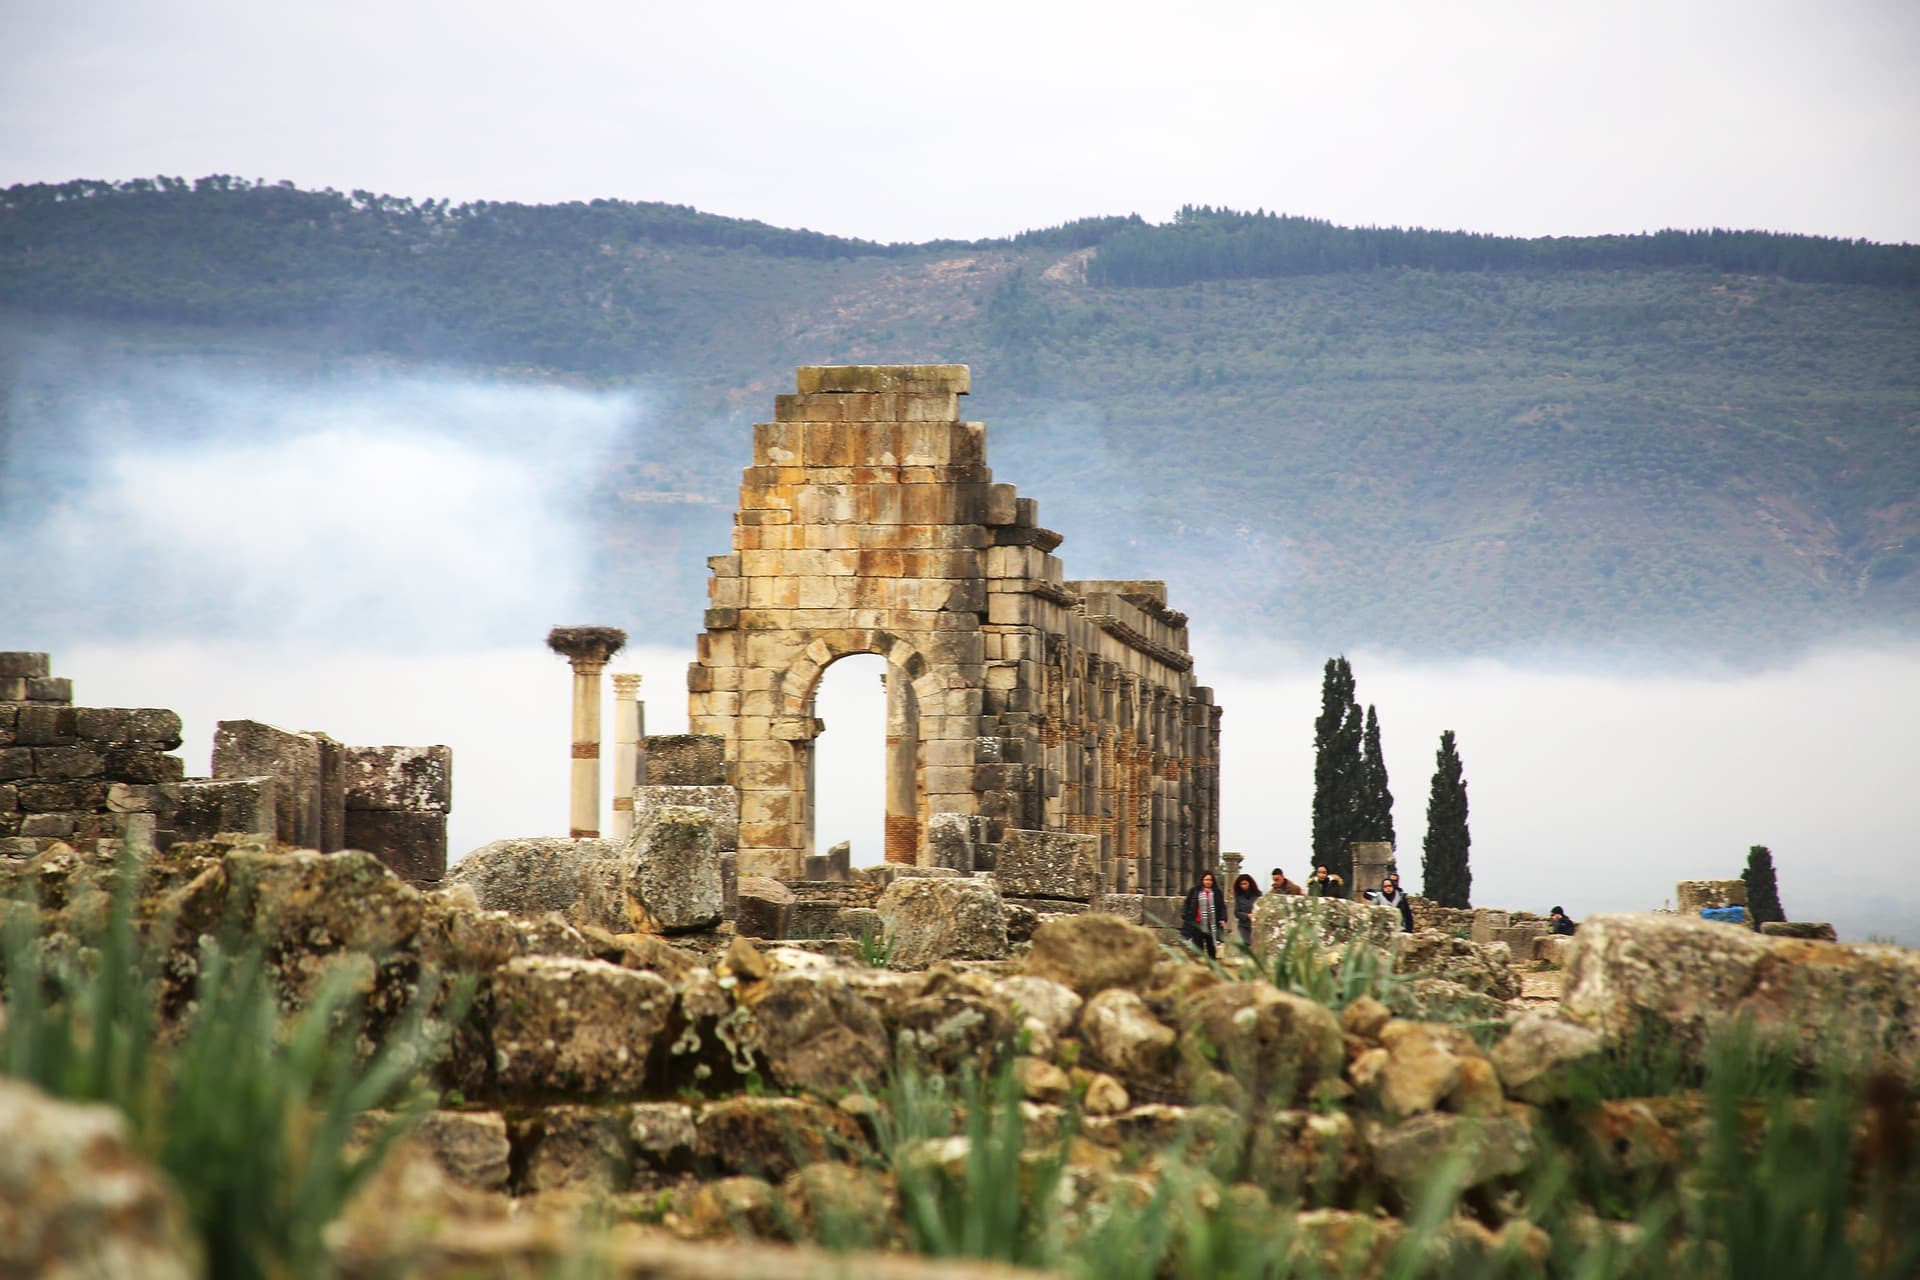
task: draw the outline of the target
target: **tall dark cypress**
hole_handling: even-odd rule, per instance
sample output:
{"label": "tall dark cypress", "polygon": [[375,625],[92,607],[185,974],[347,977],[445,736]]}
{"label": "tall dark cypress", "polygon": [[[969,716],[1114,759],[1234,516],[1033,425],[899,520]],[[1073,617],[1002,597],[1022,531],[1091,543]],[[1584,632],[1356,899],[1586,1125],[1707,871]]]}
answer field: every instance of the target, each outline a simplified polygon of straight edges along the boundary
{"label": "tall dark cypress", "polygon": [[1778,893],[1776,875],[1770,850],[1766,845],[1750,846],[1747,865],[1742,875],[1747,887],[1748,913],[1754,925],[1786,920]]}
{"label": "tall dark cypress", "polygon": [[1469,863],[1470,842],[1467,788],[1453,730],[1442,731],[1431,785],[1427,813],[1427,830],[1423,845],[1422,890],[1424,896],[1443,906],[1464,908],[1470,906],[1471,873]]}
{"label": "tall dark cypress", "polygon": [[1354,697],[1354,678],[1348,661],[1343,656],[1327,660],[1323,673],[1322,708],[1315,722],[1315,787],[1312,820],[1313,860],[1351,884],[1351,841],[1355,838],[1362,780],[1362,717]]}
{"label": "tall dark cypress", "polygon": [[1379,725],[1375,707],[1369,703],[1365,715],[1362,760],[1361,808],[1359,826],[1355,839],[1394,843],[1396,839],[1392,810],[1393,800],[1381,746]]}

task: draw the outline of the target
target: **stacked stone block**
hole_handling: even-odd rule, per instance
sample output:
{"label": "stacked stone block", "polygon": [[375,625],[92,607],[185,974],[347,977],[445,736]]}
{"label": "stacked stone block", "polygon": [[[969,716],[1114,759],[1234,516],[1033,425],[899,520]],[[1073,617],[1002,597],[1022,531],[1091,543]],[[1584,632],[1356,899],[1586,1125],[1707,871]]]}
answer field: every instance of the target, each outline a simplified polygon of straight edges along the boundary
{"label": "stacked stone block", "polygon": [[97,847],[99,841],[123,841],[136,851],[151,848],[160,822],[171,811],[184,770],[177,751],[182,726],[176,713],[160,709],[85,708],[73,706],[71,681],[50,675],[49,654],[35,652],[0,652],[0,838],[12,852],[29,852],[50,840]]}
{"label": "stacked stone block", "polygon": [[[993,478],[986,464],[984,426],[959,420],[958,398],[970,389],[965,366],[802,367],[795,394],[777,397],[775,421],[755,426],[753,465],[744,472],[732,554],[711,558],[710,607],[689,681],[692,730],[722,741],[729,782],[739,789],[741,872],[798,878],[812,853],[813,696],[824,668],[847,654],[878,653],[888,660],[887,860],[896,864],[958,863],[1011,828],[1095,836],[1104,884],[1167,888],[1187,881],[1216,856],[1219,709],[1191,677],[1184,616],[1167,609],[1163,583],[1139,581],[1068,581],[1054,551],[1061,536],[1039,526],[1036,504]],[[962,841],[929,825],[936,814],[985,819],[987,839]]]}
{"label": "stacked stone block", "polygon": [[422,747],[393,746],[341,748],[343,781],[340,808],[344,846],[374,853],[397,874],[413,883],[435,884],[445,876],[447,857],[447,822],[451,807],[452,765],[450,748],[438,745]]}

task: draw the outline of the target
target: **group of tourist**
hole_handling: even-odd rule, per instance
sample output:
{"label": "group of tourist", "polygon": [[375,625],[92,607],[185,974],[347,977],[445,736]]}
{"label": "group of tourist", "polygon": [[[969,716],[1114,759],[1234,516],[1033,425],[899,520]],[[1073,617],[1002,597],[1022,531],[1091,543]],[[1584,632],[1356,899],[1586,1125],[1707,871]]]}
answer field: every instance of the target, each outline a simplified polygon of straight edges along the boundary
{"label": "group of tourist", "polygon": [[[1217,959],[1218,944],[1224,940],[1229,915],[1227,899],[1212,872],[1206,872],[1185,897],[1181,912],[1182,936],[1194,947]],[[1272,868],[1268,894],[1344,898],[1344,879],[1320,864],[1304,886],[1288,878],[1280,867]],[[1263,894],[1252,875],[1239,873],[1231,888],[1231,918],[1241,945],[1251,947],[1253,906]],[[1402,932],[1412,932],[1413,924],[1410,896],[1402,889],[1397,872],[1384,876],[1378,889],[1363,891],[1365,901],[1394,908],[1399,914]],[[1555,907],[1556,921],[1565,919]],[[1562,931],[1556,922],[1555,932]]]}

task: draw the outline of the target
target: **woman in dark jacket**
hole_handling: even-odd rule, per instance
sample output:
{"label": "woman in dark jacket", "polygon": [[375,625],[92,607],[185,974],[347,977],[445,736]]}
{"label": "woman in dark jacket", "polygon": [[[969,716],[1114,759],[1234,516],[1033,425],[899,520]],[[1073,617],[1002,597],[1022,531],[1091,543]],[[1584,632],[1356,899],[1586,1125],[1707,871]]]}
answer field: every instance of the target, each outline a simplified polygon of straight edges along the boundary
{"label": "woman in dark jacket", "polygon": [[1224,927],[1225,917],[1224,896],[1212,872],[1203,873],[1200,883],[1186,895],[1181,912],[1182,936],[1197,949],[1204,950],[1210,958],[1217,958],[1217,939]]}
{"label": "woman in dark jacket", "polygon": [[1252,930],[1251,919],[1255,903],[1263,895],[1252,875],[1241,873],[1235,880],[1232,887],[1233,913],[1240,941],[1243,946],[1251,947]]}

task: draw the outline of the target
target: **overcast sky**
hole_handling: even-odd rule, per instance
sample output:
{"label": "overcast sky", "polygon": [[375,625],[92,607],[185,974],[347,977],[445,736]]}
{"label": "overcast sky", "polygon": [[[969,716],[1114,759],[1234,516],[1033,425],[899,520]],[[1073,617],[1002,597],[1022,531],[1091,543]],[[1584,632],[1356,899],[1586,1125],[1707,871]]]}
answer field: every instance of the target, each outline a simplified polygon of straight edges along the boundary
{"label": "overcast sky", "polygon": [[258,0],[0,0],[0,183],[218,173],[420,197],[547,202],[603,196],[690,204],[709,211],[886,240],[996,235],[1093,214],[1136,212],[1161,221],[1186,201],[1276,210],[1365,224],[1411,224],[1532,235],[1732,226],[1920,242],[1920,4],[1912,0],[1400,0],[1102,3],[650,3],[645,0],[263,3]]}

